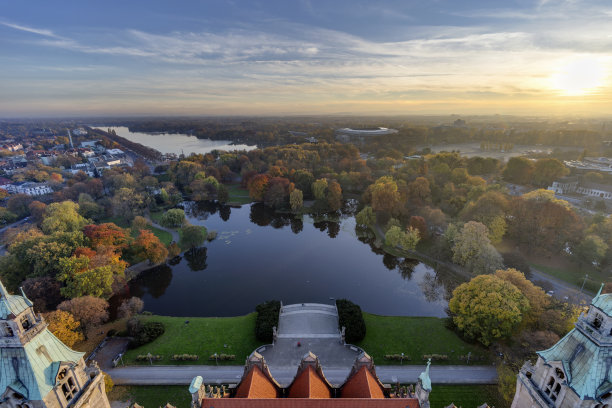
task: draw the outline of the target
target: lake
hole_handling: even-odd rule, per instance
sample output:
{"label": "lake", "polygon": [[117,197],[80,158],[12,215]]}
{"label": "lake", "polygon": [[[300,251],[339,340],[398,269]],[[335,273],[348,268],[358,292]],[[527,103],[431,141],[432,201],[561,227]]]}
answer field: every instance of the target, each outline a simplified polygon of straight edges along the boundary
{"label": "lake", "polygon": [[199,139],[194,136],[183,134],[155,133],[155,134],[136,132],[132,132],[126,127],[94,127],[98,129],[105,131],[109,129],[115,130],[116,134],[129,140],[155,149],[162,153],[171,153],[179,155],[184,153],[187,157],[190,153],[205,154],[217,149],[229,151],[234,150],[251,150],[257,147],[239,144],[235,145],[231,144],[231,141],[204,139]]}
{"label": "lake", "polygon": [[447,271],[440,271],[417,261],[386,255],[375,246],[372,238],[356,230],[353,209],[346,209],[339,215],[327,215],[315,220],[310,215],[297,219],[289,214],[278,214],[260,204],[245,205],[240,208],[232,208],[214,203],[187,204],[187,212],[190,222],[218,232],[216,239],[201,248],[186,252],[175,265],[159,267],[145,273],[130,283],[128,296],[139,296],[144,300],[146,310],[156,314],[176,316],[234,316],[252,312],[257,304],[267,300],[278,299],[286,304],[308,302],[332,303],[334,299],[346,298],[360,305],[364,311],[377,314],[444,317],[450,293],[462,279]]}

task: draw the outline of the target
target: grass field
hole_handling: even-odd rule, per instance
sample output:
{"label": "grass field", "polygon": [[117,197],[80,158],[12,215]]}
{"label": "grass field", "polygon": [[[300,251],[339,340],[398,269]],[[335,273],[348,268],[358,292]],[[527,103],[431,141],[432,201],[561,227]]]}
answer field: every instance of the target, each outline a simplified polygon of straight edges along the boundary
{"label": "grass field", "polygon": [[172,236],[169,232],[165,231],[153,226],[149,226],[148,229],[152,231],[155,236],[157,236],[162,243],[167,246],[173,241]]}
{"label": "grass field", "polygon": [[224,186],[227,188],[229,195],[228,203],[247,204],[253,202],[249,196],[249,192],[238,184],[228,184]]}
{"label": "grass field", "polygon": [[[233,354],[237,357],[234,361],[218,362],[219,365],[243,365],[246,358],[249,354],[262,344],[255,339],[255,325],[256,313],[252,313],[245,316],[222,318],[188,318],[157,316],[143,316],[143,320],[159,321],[165,325],[165,334],[154,341],[139,348],[127,352],[124,358],[125,364],[142,364],[136,361],[137,355],[145,355],[149,353],[156,355],[162,355],[163,359],[156,363],[161,364],[215,364],[214,360],[210,362],[209,357],[215,353]],[[171,361],[172,354],[197,354],[200,360],[189,362]]]}
{"label": "grass field", "polygon": [[358,345],[374,358],[375,363],[379,365],[400,364],[401,361],[387,360],[383,357],[388,354],[402,354],[410,357],[410,361],[404,361],[403,364],[424,364],[423,355],[428,354],[448,355],[448,360],[433,361],[432,364],[466,364],[465,360],[460,359],[460,356],[465,356],[471,351],[471,364],[487,364],[490,360],[490,352],[476,344],[468,344],[460,338],[452,331],[446,328],[444,319],[427,317],[412,317],[380,316],[367,313],[363,313],[366,326],[366,337]]}
{"label": "grass field", "polygon": [[501,399],[497,390],[497,386],[493,385],[433,385],[430,395],[430,400],[431,408],[443,408],[453,403],[458,407],[467,408],[475,408],[486,402],[490,406],[497,408],[508,408],[508,405]]}
{"label": "grass field", "polygon": [[601,284],[611,280],[610,274],[588,267],[581,268],[577,267],[568,267],[564,268],[544,265],[533,263],[535,264],[530,264],[531,267],[539,270],[549,275],[557,278],[573,285],[580,289],[582,285],[586,273],[590,277],[585,281],[584,289],[591,292],[595,293],[598,291]]}
{"label": "grass field", "polygon": [[[189,393],[187,384],[178,386],[114,386],[109,396],[109,401],[116,401],[137,403],[146,408],[152,408],[163,407],[168,403],[178,408],[190,408],[191,396]],[[124,406],[128,406],[126,403]]]}

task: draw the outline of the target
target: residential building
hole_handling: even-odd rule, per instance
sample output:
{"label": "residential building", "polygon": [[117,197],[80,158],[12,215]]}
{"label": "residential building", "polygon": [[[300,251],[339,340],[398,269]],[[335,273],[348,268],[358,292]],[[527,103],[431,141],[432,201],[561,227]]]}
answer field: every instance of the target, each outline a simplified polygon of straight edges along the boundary
{"label": "residential building", "polygon": [[32,303],[22,291],[21,296],[9,294],[0,281],[0,408],[64,408],[68,407],[81,408],[111,408],[106,394],[103,374],[96,365],[87,366],[83,358],[84,353],[73,351],[50,332],[42,316],[35,314]]}
{"label": "residential building", "polygon": [[527,361],[518,373],[516,392],[511,408],[612,408],[612,294],[602,294],[600,289],[587,311],[582,314],[571,331],[550,349],[537,352],[538,358],[535,366]]}
{"label": "residential building", "polygon": [[553,191],[557,194],[565,195],[570,194],[577,194],[595,198],[612,199],[612,186],[598,183],[580,182],[578,178],[569,177],[563,178],[558,181],[554,181],[547,189]]}

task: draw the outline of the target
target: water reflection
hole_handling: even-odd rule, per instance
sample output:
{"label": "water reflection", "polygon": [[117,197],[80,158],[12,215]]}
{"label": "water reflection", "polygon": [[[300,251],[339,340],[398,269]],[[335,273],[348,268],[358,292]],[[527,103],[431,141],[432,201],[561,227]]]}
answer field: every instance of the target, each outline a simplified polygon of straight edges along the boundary
{"label": "water reflection", "polygon": [[184,257],[186,260],[189,267],[192,271],[202,271],[206,269],[207,265],[207,247],[201,247],[199,248],[193,248],[189,250],[184,253]]}
{"label": "water reflection", "polygon": [[441,268],[434,269],[416,260],[388,255],[381,249],[382,243],[368,230],[355,225],[353,208],[330,214],[295,216],[288,213],[278,213],[260,204],[231,209],[210,202],[206,203],[184,203],[187,218],[191,224],[207,226],[208,231],[217,231],[217,238],[203,247],[187,252],[172,265],[146,274],[131,283],[132,294],[143,296],[146,311],[177,316],[228,316],[249,313],[260,302],[275,298],[287,303],[318,302],[326,303],[331,298],[348,298],[359,304],[368,312],[391,315],[444,316],[450,292],[462,279]]}

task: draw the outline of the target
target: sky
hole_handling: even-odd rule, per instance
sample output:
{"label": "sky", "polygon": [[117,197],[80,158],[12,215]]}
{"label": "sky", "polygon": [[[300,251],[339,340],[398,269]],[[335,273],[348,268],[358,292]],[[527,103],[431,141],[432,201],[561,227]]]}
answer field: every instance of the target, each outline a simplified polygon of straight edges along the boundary
{"label": "sky", "polygon": [[47,0],[0,0],[0,117],[23,116],[158,115],[431,114],[612,115],[612,2],[608,0],[271,0],[251,1],[229,0],[173,1],[147,0],[97,1]]}

